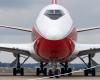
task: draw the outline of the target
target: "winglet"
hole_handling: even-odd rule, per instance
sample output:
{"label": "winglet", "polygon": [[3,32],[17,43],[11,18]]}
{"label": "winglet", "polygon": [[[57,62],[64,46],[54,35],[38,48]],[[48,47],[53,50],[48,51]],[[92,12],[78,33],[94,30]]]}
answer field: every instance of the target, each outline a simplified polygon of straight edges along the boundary
{"label": "winglet", "polygon": [[52,0],[52,4],[57,4],[57,0]]}

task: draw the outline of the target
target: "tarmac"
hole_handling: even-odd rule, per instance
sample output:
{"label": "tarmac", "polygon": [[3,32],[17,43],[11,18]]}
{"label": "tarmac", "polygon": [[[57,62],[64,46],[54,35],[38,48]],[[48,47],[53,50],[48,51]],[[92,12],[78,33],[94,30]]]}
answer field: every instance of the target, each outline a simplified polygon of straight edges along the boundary
{"label": "tarmac", "polygon": [[77,76],[79,77],[75,76],[71,77],[67,77],[55,78],[51,78],[41,77],[27,76],[0,76],[0,80],[100,80],[100,76],[98,77],[99,76],[93,77],[89,77]]}
{"label": "tarmac", "polygon": [[36,77],[32,76],[34,77],[30,76],[22,76],[24,77],[18,76],[15,77],[11,76],[0,76],[0,80],[100,80],[100,77],[66,77],[56,78],[58,79],[54,78],[50,79],[51,78],[45,78],[45,79],[41,77],[37,78],[39,77]]}
{"label": "tarmac", "polygon": [[10,73],[2,73],[4,74],[0,73],[0,80],[100,80],[100,73],[96,73],[98,74],[94,77],[88,76],[90,77],[85,77],[84,78],[83,73],[78,73],[72,74],[74,75],[70,77],[66,76],[63,76],[59,78],[50,78],[47,76],[48,77],[40,76],[38,77],[32,74],[33,73],[28,73],[24,75],[26,76],[12,76],[12,74]]}

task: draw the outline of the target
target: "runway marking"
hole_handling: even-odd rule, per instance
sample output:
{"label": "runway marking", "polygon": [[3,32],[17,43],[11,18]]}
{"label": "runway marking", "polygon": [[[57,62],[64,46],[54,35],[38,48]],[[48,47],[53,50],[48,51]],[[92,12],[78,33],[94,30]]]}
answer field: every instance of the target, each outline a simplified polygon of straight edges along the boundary
{"label": "runway marking", "polygon": [[[50,79],[49,77],[53,77],[53,80],[56,80],[55,76],[63,76],[63,75],[67,75],[71,73],[83,72],[84,70],[87,70],[92,68],[95,68],[95,67],[100,66],[100,65],[97,65],[89,68],[83,69],[77,71],[73,71],[69,73],[65,73],[65,74],[59,74],[60,75],[48,76],[48,77],[42,77],[43,78],[27,79],[27,80],[41,80],[41,79]],[[66,78],[67,80],[73,80],[73,79],[68,79],[68,78]],[[93,79],[93,80],[100,80],[100,79]],[[57,79],[57,80],[63,80],[59,78],[59,79]],[[84,80],[84,79],[79,79],[79,80]],[[89,79],[85,79],[85,80],[89,80]],[[76,80],[78,80],[77,78]],[[52,78],[51,79],[52,79]],[[75,79],[74,79],[75,80]],[[91,79],[90,79],[91,80]]]}
{"label": "runway marking", "polygon": [[[100,79],[94,79],[96,78],[91,79],[93,78],[88,79],[90,78],[86,78],[80,79],[81,78],[77,79],[72,78],[74,79],[72,79],[68,78],[70,79],[66,78],[62,79],[64,78],[57,79],[55,78],[51,79],[53,78],[50,79],[50,78],[44,80],[100,80]],[[27,79],[30,80],[38,80],[36,79]],[[41,80],[43,80],[42,78]]]}

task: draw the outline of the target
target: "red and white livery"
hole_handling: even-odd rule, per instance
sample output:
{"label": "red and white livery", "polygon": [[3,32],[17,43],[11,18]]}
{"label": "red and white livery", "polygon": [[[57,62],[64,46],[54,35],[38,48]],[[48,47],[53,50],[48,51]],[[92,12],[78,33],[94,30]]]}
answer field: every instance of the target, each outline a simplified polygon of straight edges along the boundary
{"label": "red and white livery", "polygon": [[[11,52],[15,55],[17,54],[21,54],[26,55],[31,57],[39,62],[50,63],[64,63],[69,62],[73,60],[78,57],[85,55],[95,55],[95,53],[100,52],[100,44],[81,44],[76,42],[77,38],[77,34],[80,32],[88,31],[91,30],[100,29],[100,27],[89,28],[85,29],[77,29],[77,28],[73,26],[73,22],[69,12],[62,6],[57,4],[57,0],[52,0],[52,4],[45,7],[41,10],[36,20],[36,25],[31,29],[27,29],[19,27],[1,26],[0,27],[2,27],[14,29],[24,31],[31,32],[32,34],[32,43],[20,44],[0,44],[0,50],[3,51]],[[37,69],[37,76],[39,73],[40,69]],[[44,70],[43,74],[45,72]],[[91,74],[94,75],[96,74]],[[42,63],[41,65],[43,65]]]}

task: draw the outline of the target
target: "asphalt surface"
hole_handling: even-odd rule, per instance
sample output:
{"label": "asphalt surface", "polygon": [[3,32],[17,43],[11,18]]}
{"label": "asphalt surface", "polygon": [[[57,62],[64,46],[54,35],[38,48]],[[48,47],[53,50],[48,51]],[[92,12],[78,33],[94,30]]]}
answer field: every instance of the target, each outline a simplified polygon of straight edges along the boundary
{"label": "asphalt surface", "polygon": [[96,73],[98,74],[94,77],[88,76],[90,77],[85,77],[84,78],[83,73],[76,73],[72,75],[74,76],[70,77],[66,76],[62,76],[61,78],[57,78],[57,79],[56,78],[52,78],[41,76],[38,77],[32,74],[33,73],[28,73],[24,75],[26,76],[12,76],[12,74],[10,73],[2,73],[4,74],[0,73],[0,80],[95,80],[100,80],[100,73]]}
{"label": "asphalt surface", "polygon": [[78,77],[73,76],[75,77],[66,77],[56,78],[58,79],[54,78],[50,79],[50,78],[39,77],[29,76],[22,76],[24,77],[20,76],[15,76],[17,77],[9,76],[0,76],[0,80],[100,80],[100,75],[99,77],[95,76],[97,77],[80,77],[82,76]]}

